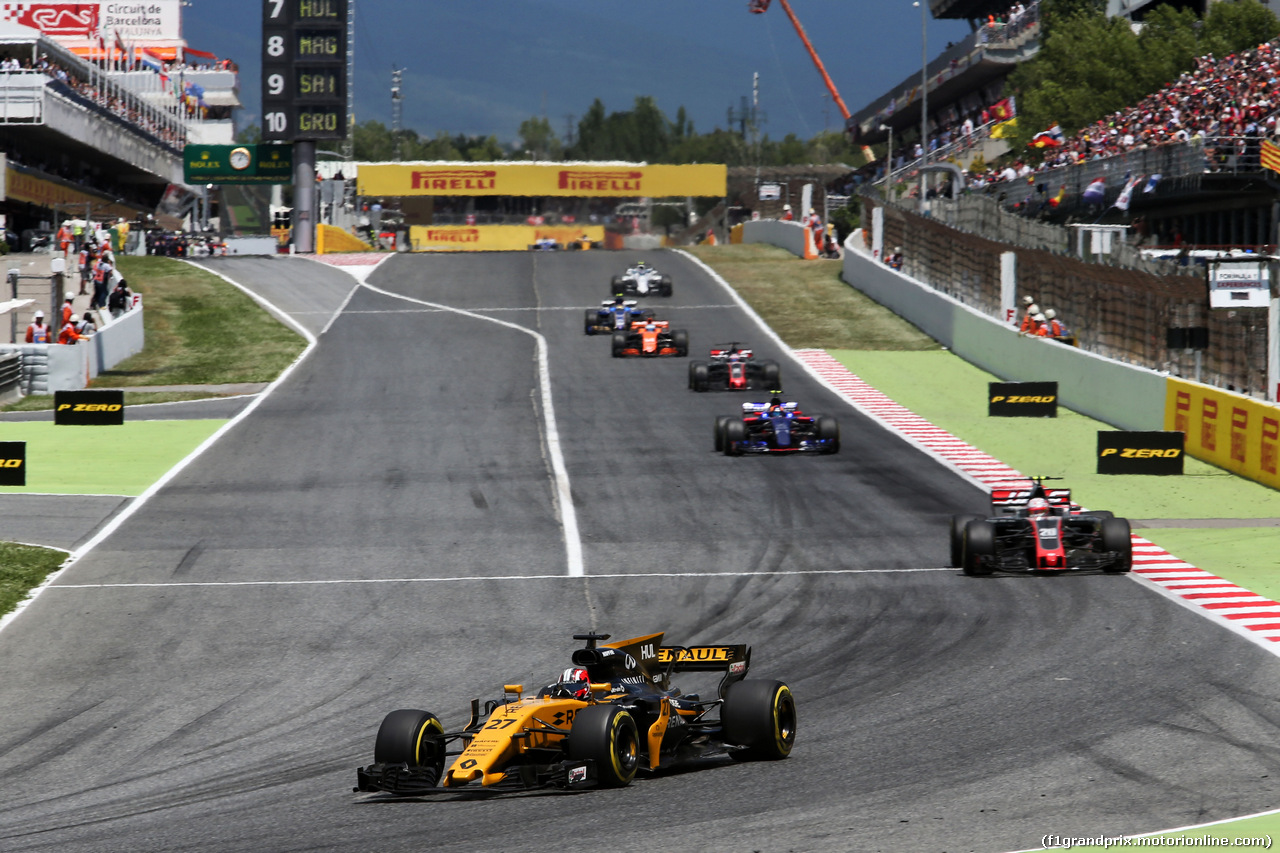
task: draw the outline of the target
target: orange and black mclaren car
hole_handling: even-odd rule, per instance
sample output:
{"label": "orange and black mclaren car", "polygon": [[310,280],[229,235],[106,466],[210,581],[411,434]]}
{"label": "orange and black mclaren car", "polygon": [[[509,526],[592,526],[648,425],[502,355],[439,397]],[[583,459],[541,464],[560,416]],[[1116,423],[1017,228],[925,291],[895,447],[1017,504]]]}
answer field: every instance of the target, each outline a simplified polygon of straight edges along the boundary
{"label": "orange and black mclaren car", "polygon": [[[692,759],[724,754],[736,759],[780,760],[790,755],[796,732],[796,703],[786,683],[769,680],[746,680],[751,650],[743,645],[662,646],[662,633],[610,643],[608,634],[573,635],[586,644],[572,653],[572,664],[556,682],[526,697],[523,685],[504,685],[502,698],[485,703],[482,714],[479,699],[472,699],[469,722],[461,729],[448,731],[432,712],[408,709],[393,711],[383,721],[376,737],[373,764],[358,769],[356,791],[415,796],[465,791],[507,792],[535,788],[623,787],[641,771],[655,771]],[[705,699],[671,685],[672,676],[697,672],[721,674],[716,697]]]}
{"label": "orange and black mclaren car", "polygon": [[625,331],[614,331],[612,339],[612,354],[615,358],[636,356],[645,357],[672,356],[683,357],[688,355],[688,336],[685,330],[671,330],[669,321],[649,320],[642,323],[637,322],[632,324],[630,329]]}

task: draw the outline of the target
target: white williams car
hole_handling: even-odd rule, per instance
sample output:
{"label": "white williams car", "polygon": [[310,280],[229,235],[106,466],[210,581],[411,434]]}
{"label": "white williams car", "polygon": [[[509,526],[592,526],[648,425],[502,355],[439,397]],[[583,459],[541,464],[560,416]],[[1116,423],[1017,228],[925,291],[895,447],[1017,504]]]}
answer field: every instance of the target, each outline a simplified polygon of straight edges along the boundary
{"label": "white williams car", "polygon": [[640,260],[622,275],[614,276],[611,281],[613,296],[672,296],[672,284],[670,276],[660,273]]}

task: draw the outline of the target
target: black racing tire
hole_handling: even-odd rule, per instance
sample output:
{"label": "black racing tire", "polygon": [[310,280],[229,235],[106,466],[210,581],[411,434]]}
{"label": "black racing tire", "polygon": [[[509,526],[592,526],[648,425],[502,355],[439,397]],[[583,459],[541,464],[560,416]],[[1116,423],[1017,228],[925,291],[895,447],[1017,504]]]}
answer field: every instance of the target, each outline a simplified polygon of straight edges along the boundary
{"label": "black racing tire", "polygon": [[585,333],[588,335],[594,335],[595,333],[594,327],[598,321],[598,313],[592,309],[586,309],[584,318],[585,326]]}
{"label": "black racing tire", "polygon": [[952,515],[950,522],[950,567],[961,567],[963,558],[964,531],[970,521],[982,520],[980,516],[972,515]]}
{"label": "black racing tire", "polygon": [[727,456],[738,456],[743,454],[738,443],[746,441],[746,426],[741,420],[730,417],[725,424],[722,436],[722,445],[723,453]]}
{"label": "black racing tire", "polygon": [[962,553],[962,567],[965,574],[973,577],[990,575],[993,571],[991,567],[980,562],[979,557],[991,557],[995,555],[995,526],[988,521],[980,519],[969,522],[964,529]]}
{"label": "black racing tire", "polygon": [[677,355],[683,357],[688,356],[689,348],[688,332],[685,330],[674,330],[671,334],[672,343],[677,351]]}
{"label": "black racing tire", "polygon": [[707,363],[694,361],[689,363],[689,387],[693,390],[699,392],[706,392],[709,388],[709,369]]}
{"label": "black racing tire", "polygon": [[762,381],[766,389],[772,391],[781,390],[780,367],[777,362],[767,361],[761,365],[761,373]]}
{"label": "black racing tire", "polygon": [[1117,562],[1109,566],[1104,570],[1110,573],[1125,573],[1131,571],[1133,562],[1131,530],[1129,522],[1125,519],[1112,517],[1103,520],[1100,529],[1100,543],[1103,550],[1118,552],[1122,555]]}
{"label": "black racing tire", "polygon": [[641,750],[637,724],[631,714],[619,706],[608,704],[588,705],[577,712],[568,739],[568,752],[570,760],[593,760],[596,769],[597,781],[601,787],[618,788],[627,786],[635,776],[639,765]]}
{"label": "black racing tire", "polygon": [[613,276],[611,279],[611,292],[614,296],[625,295],[626,288],[622,276]]}
{"label": "black racing tire", "polygon": [[1108,519],[1115,518],[1114,512],[1108,511],[1095,511],[1091,510],[1084,514],[1100,519]]}
{"label": "black racing tire", "polygon": [[819,416],[816,420],[816,433],[818,438],[829,442],[824,449],[824,453],[833,454],[838,453],[840,449],[840,434],[838,422],[834,417],[826,416]]}
{"label": "black racing tire", "polygon": [[622,350],[626,347],[628,335],[624,332],[614,332],[612,336],[611,351],[614,358],[622,357]]}
{"label": "black racing tire", "polygon": [[661,296],[668,297],[672,296],[673,290],[672,282],[669,276],[660,276],[659,283],[659,292]]}
{"label": "black racing tire", "polygon": [[414,709],[395,710],[387,715],[380,726],[375,742],[374,757],[375,763],[386,764],[404,764],[421,770],[428,776],[431,784],[437,784],[444,770],[445,758],[445,744],[441,736],[445,730],[436,716],[428,712]]}
{"label": "black racing tire", "polygon": [[715,427],[714,448],[716,452],[723,452],[724,448],[724,437],[726,425],[732,420],[732,416],[716,416]]}
{"label": "black racing tire", "polygon": [[743,756],[761,760],[780,760],[788,757],[794,745],[797,718],[794,698],[788,686],[781,682],[765,680],[746,680],[733,683],[728,687],[721,710],[723,735],[727,743],[746,748]]}

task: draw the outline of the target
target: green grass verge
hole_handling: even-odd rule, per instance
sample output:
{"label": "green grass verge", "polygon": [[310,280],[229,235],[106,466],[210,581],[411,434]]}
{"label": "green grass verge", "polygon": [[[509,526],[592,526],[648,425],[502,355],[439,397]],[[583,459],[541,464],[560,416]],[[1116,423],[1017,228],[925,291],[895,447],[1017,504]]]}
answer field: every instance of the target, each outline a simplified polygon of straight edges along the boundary
{"label": "green grass verge", "polygon": [[258,306],[250,297],[213,274],[173,259],[149,256],[120,258],[120,269],[134,291],[144,294],[146,349],[98,376],[90,386],[94,388],[189,384],[215,384],[271,381],[301,353],[306,341]]}
{"label": "green grass verge", "polygon": [[[131,391],[125,390],[124,395],[124,404],[126,408],[136,405],[201,400],[213,398],[236,396],[228,394],[213,394],[206,392],[185,392]],[[12,412],[33,411],[48,411],[54,409],[54,395],[33,395],[19,400],[5,407],[4,411]]]}
{"label": "green grass verge", "polygon": [[720,273],[787,344],[795,348],[856,349],[899,351],[941,350],[941,346],[922,331],[847,285],[840,277],[841,262],[830,260],[801,262],[785,250],[760,243],[722,246],[696,246],[686,250]]}
{"label": "green grass verge", "polygon": [[987,383],[997,378],[946,352],[924,353],[893,353],[834,350],[831,355],[874,387],[936,425],[1024,473],[1064,477],[1078,502],[1096,509],[1111,509],[1130,518],[1280,518],[1280,492],[1187,456],[1183,476],[1121,476],[1096,474],[1097,432],[1113,427],[1060,407],[1058,418],[992,418],[987,416]]}
{"label": "green grass verge", "polygon": [[[916,328],[841,281],[838,263],[798,260],[783,250],[761,245],[698,247],[691,252],[717,270],[793,348],[826,348],[855,374],[922,417],[1024,473],[1061,476],[1079,503],[1133,519],[1280,518],[1280,492],[1189,457],[1182,477],[1097,475],[1095,459],[1097,430],[1111,427],[1061,408],[1057,419],[990,419],[986,413],[986,383],[995,378],[944,350]],[[1280,549],[1280,528],[1140,529],[1136,532],[1186,561],[1273,599],[1280,600],[1280,568],[1274,556]]]}
{"label": "green grass verge", "polygon": [[41,547],[24,545],[10,542],[0,542],[0,616],[10,611],[29,594],[30,590],[42,583],[47,575],[58,568],[68,555],[65,551]]}
{"label": "green grass verge", "polygon": [[0,493],[105,494],[138,496],[227,421],[203,420],[126,422],[123,426],[57,426],[50,422],[0,422],[0,441],[25,441],[27,452],[27,485],[23,487],[0,487]]}

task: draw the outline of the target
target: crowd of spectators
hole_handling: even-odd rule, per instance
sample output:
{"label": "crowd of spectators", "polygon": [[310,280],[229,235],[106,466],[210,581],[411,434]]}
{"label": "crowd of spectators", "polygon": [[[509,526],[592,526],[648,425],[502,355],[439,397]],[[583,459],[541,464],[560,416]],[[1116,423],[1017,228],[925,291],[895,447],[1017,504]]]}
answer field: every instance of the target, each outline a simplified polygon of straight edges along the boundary
{"label": "crowd of spectators", "polygon": [[1002,13],[991,15],[977,29],[977,40],[979,44],[990,45],[1009,41],[1015,39],[1033,25],[1039,22],[1039,2],[1036,0],[1028,5],[1018,1]]}
{"label": "crowd of spectators", "polygon": [[970,190],[1005,189],[1010,181],[1022,180],[1035,184],[1042,195],[1039,175],[1053,169],[1171,144],[1201,141],[1205,148],[1205,169],[1212,172],[1232,165],[1258,167],[1258,149],[1263,138],[1277,138],[1277,114],[1280,102],[1271,92],[1280,84],[1280,39],[1250,50],[1220,58],[1205,56],[1197,58],[1194,68],[1182,74],[1176,82],[1132,105],[1104,117],[1050,147],[1042,163],[1034,169],[1022,160],[969,175]]}
{"label": "crowd of spectators", "polygon": [[[76,95],[89,101],[111,114],[136,126],[172,147],[180,148],[186,144],[186,131],[182,121],[166,111],[150,105],[137,94],[108,80],[104,74],[95,79],[88,73],[87,60],[84,67],[67,66],[42,52],[34,62],[29,57],[21,59],[10,54],[0,57],[0,73],[12,73],[31,72],[44,74]],[[192,117],[197,116],[184,93],[173,95],[174,107]]]}

